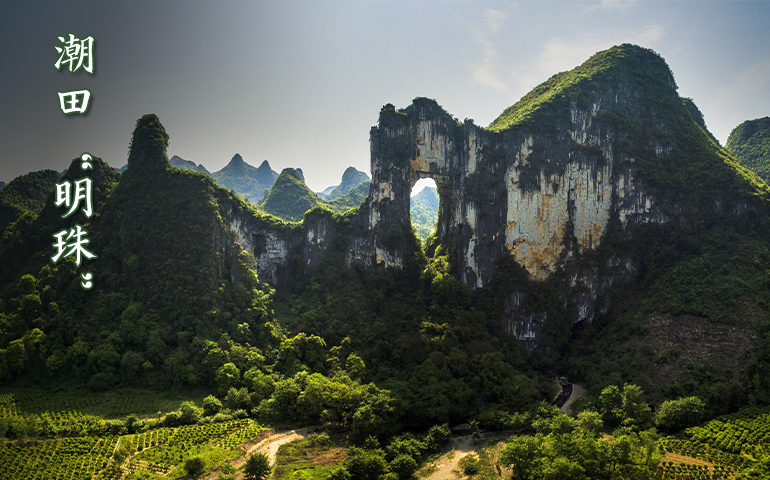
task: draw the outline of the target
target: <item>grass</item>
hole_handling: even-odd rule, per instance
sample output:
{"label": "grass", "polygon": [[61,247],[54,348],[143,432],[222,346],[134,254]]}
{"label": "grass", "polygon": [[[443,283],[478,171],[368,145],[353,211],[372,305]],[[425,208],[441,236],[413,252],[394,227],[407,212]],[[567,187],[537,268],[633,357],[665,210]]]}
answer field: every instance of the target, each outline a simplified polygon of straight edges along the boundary
{"label": "grass", "polygon": [[347,439],[342,436],[334,435],[330,438],[324,434],[312,435],[306,439],[293,442],[281,446],[277,453],[273,479],[278,480],[284,479],[299,480],[323,480],[345,460],[346,454]]}

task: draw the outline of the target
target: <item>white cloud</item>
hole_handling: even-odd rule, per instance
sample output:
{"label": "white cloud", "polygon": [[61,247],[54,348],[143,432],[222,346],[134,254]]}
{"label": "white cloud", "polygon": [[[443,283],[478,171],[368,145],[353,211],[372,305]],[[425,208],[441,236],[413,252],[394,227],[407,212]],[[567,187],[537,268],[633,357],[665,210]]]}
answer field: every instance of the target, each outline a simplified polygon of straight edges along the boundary
{"label": "white cloud", "polygon": [[512,73],[512,77],[519,88],[526,92],[530,90],[556,73],[571,69],[582,63],[595,53],[621,43],[632,43],[654,49],[660,44],[665,34],[664,29],[659,25],[650,25],[633,31],[621,33],[614,32],[602,34],[589,33],[569,38],[553,38],[544,44],[541,51],[532,64],[514,69]]}
{"label": "white cloud", "polygon": [[618,11],[622,12],[628,10],[636,5],[636,0],[602,0],[597,4],[592,5],[586,9],[586,12],[589,12],[597,10],[614,11]]}
{"label": "white cloud", "polygon": [[498,56],[495,43],[492,41],[492,37],[499,32],[503,23],[508,16],[503,10],[486,9],[483,13],[481,23],[469,27],[469,32],[473,41],[481,47],[482,54],[479,62],[471,64],[466,63],[466,67],[470,70],[473,81],[482,86],[491,88],[498,91],[507,93],[511,90],[499,75]]}

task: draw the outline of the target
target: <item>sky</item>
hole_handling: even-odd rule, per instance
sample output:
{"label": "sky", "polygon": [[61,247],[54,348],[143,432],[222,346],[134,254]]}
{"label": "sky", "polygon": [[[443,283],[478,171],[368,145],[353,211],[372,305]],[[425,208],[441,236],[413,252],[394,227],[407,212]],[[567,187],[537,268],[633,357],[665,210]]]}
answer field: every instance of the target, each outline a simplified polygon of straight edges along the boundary
{"label": "sky", "polygon": [[[625,0],[485,2],[481,1],[206,1],[184,0],[41,1],[1,0],[0,5],[0,80],[3,110],[0,121],[0,181],[7,182],[24,173],[47,168],[62,170],[83,152],[89,152],[116,167],[125,166],[133,127],[143,114],[156,113],[170,136],[169,156],[178,155],[215,171],[224,167],[237,152],[254,167],[267,159],[274,170],[300,166],[310,187],[317,192],[337,183],[348,165],[369,172],[369,131],[384,104],[407,107],[416,96],[434,98],[453,116],[485,126],[534,87],[556,73],[574,68],[595,53],[620,43],[633,43],[658,51],[672,68],[681,96],[691,97],[702,111],[708,127],[723,145],[732,129],[744,121],[770,115],[770,1],[663,1]],[[94,74],[56,69],[58,36],[94,37]],[[66,115],[60,110],[57,92],[85,89],[92,93],[88,113]]]}

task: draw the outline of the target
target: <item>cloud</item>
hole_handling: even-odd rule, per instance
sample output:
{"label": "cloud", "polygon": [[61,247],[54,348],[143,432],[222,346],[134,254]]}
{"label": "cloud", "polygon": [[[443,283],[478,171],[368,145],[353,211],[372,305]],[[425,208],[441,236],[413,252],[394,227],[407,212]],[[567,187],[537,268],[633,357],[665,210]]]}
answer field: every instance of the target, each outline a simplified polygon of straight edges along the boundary
{"label": "cloud", "polygon": [[514,69],[512,73],[512,77],[519,88],[525,92],[530,90],[556,73],[571,69],[582,63],[595,53],[621,43],[633,43],[649,48],[656,48],[661,42],[665,35],[664,29],[659,25],[654,24],[633,31],[620,33],[610,32],[603,34],[586,33],[575,37],[565,38],[554,38],[546,42],[532,64]]}
{"label": "cloud", "polygon": [[598,10],[613,11],[625,11],[635,6],[636,4],[636,0],[602,0],[599,3],[591,6],[586,9],[587,12]]}
{"label": "cloud", "polygon": [[470,70],[472,80],[483,87],[488,87],[507,94],[510,90],[499,74],[498,56],[495,43],[492,41],[492,37],[499,32],[508,15],[502,10],[486,9],[479,24],[469,26],[469,32],[472,39],[481,49],[482,54],[479,61],[475,63],[466,63],[465,67]]}

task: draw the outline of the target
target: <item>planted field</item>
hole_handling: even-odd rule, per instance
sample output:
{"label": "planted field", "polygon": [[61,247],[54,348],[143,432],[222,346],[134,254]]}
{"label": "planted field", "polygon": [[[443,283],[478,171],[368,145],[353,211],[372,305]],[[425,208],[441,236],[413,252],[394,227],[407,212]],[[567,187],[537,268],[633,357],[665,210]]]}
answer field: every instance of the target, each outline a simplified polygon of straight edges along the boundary
{"label": "planted field", "polygon": [[664,479],[724,479],[731,478],[754,467],[768,455],[770,444],[770,409],[764,407],[747,409],[740,412],[715,419],[701,426],[688,428],[684,433],[686,438],[668,438],[661,440],[660,446],[666,453],[659,466]]}
{"label": "planted field", "polygon": [[770,444],[770,407],[753,407],[734,414],[723,416],[709,422],[703,426],[686,429],[686,435],[694,442],[710,445],[721,450],[737,454],[744,453],[757,457],[763,455]]}
{"label": "planted field", "polygon": [[86,479],[99,478],[103,479],[120,478],[120,471],[111,459],[117,441],[116,437],[80,437],[55,439],[18,444],[9,442],[0,442],[0,479],[18,480],[27,479],[38,479],[42,480],[55,479]]}
{"label": "planted field", "polygon": [[[27,391],[0,394],[0,437],[16,438],[16,441],[0,441],[0,480],[34,479],[49,480],[156,478],[160,475],[170,478],[177,478],[186,474],[181,466],[190,457],[201,457],[210,471],[240,454],[239,445],[255,438],[264,428],[248,419],[172,427],[150,428],[139,433],[126,434],[128,423],[146,428],[157,423],[154,419],[146,423],[133,423],[126,419],[106,420],[92,412],[149,411],[166,406],[178,407],[181,401],[178,397],[171,398],[156,394],[153,398],[140,399],[141,395],[129,395],[121,400],[114,393],[94,397],[71,395],[56,396]],[[83,413],[80,408],[89,410],[89,414]]]}

